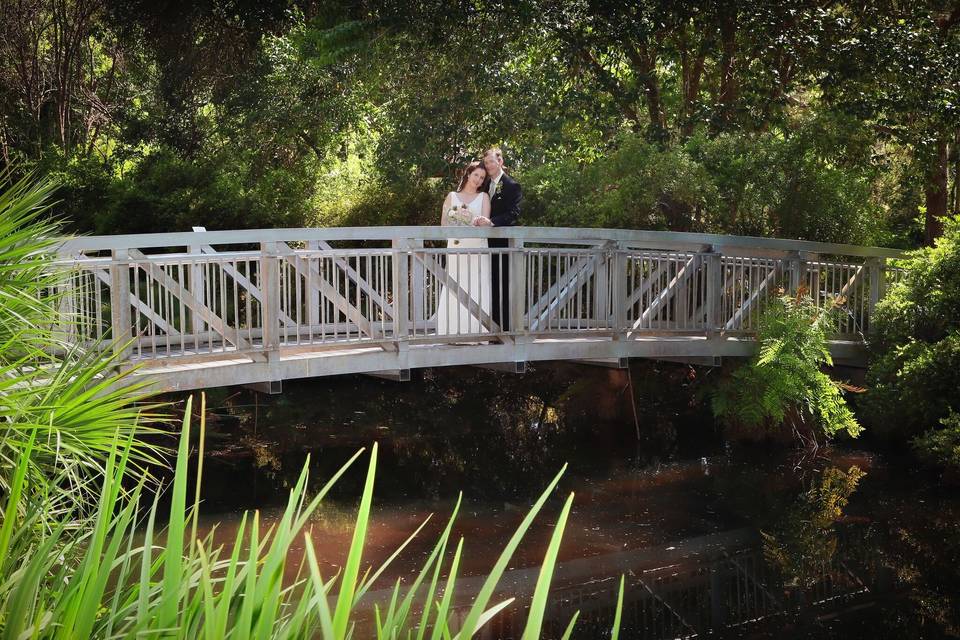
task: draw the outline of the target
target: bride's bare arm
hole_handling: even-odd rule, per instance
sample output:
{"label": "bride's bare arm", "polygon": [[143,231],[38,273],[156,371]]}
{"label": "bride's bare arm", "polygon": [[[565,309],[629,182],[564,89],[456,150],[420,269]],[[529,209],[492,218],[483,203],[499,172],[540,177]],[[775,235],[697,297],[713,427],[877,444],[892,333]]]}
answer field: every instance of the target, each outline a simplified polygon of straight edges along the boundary
{"label": "bride's bare arm", "polygon": [[440,226],[448,226],[449,222],[448,223],[447,213],[451,206],[451,195],[452,194],[448,193],[443,203],[442,208]]}
{"label": "bride's bare arm", "polygon": [[489,195],[486,193],[482,193],[481,198],[481,216],[474,220],[474,226],[493,226],[490,220],[490,215],[491,203]]}

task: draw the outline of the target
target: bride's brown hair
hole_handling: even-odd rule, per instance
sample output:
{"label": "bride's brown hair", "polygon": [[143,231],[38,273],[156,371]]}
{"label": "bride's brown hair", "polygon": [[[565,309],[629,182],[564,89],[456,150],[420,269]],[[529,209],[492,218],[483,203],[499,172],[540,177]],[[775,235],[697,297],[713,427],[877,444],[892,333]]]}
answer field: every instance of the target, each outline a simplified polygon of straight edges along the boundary
{"label": "bride's brown hair", "polygon": [[460,178],[458,186],[456,190],[457,192],[461,192],[464,188],[469,177],[475,170],[479,169],[483,170],[486,176],[486,171],[482,163],[478,161],[472,161],[464,169]]}

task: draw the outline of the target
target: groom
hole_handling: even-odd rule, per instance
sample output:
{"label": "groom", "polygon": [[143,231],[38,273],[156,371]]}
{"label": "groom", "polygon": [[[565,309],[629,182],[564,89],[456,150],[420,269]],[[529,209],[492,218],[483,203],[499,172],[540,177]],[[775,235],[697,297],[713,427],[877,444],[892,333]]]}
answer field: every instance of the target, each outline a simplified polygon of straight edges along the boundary
{"label": "groom", "polygon": [[[519,224],[520,208],[522,193],[520,185],[504,172],[502,152],[498,147],[492,147],[485,152],[483,161],[489,182],[489,195],[491,199],[490,218],[493,227],[515,226]],[[493,255],[491,260],[492,290],[491,300],[493,321],[499,325],[503,331],[510,331],[509,300],[509,255],[505,253]],[[500,238],[489,238],[490,248],[506,248],[509,240]]]}

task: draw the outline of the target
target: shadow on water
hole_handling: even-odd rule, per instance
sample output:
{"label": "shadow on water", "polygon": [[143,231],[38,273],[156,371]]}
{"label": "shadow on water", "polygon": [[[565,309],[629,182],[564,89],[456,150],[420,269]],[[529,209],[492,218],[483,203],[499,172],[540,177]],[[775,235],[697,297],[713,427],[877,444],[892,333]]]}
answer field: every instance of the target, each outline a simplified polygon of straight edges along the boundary
{"label": "shadow on water", "polygon": [[[418,570],[443,527],[461,489],[465,499],[453,534],[466,539],[460,605],[462,613],[535,496],[565,462],[571,464],[558,492],[525,538],[499,588],[502,597],[530,593],[563,496],[577,493],[561,550],[548,612],[548,637],[558,637],[574,611],[581,610],[577,638],[604,637],[612,622],[619,575],[627,577],[622,636],[626,638],[723,637],[839,638],[862,637],[954,637],[957,610],[958,504],[927,478],[879,454],[834,450],[798,468],[795,454],[782,447],[733,447],[724,443],[703,401],[704,382],[713,373],[675,364],[641,363],[626,371],[546,362],[520,376],[467,368],[422,371],[408,384],[354,376],[287,383],[276,397],[225,388],[208,394],[208,453],[204,477],[205,526],[224,542],[232,538],[243,509],[260,508],[265,528],[274,521],[308,454],[312,482],[319,486],[356,450],[378,440],[381,446],[373,513],[363,562],[377,567],[431,513],[433,519],[366,597],[377,602],[393,582]],[[335,573],[349,545],[363,473],[359,467],[348,472],[311,524],[325,576]],[[519,638],[524,617],[520,600],[513,616],[502,616],[484,637]],[[304,550],[292,548],[288,564],[291,580]]]}

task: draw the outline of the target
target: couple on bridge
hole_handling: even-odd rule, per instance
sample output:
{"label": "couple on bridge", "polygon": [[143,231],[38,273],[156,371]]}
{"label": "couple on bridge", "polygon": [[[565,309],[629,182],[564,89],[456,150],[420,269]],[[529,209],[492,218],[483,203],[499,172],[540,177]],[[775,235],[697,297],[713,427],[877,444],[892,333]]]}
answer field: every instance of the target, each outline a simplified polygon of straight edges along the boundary
{"label": "couple on bridge", "polygon": [[[502,151],[493,146],[484,153],[482,161],[472,161],[464,168],[457,189],[448,193],[442,205],[441,226],[465,226],[488,227],[516,226],[519,222],[522,193],[520,185],[505,172]],[[510,331],[509,304],[509,261],[507,252],[472,252],[468,250],[488,248],[501,249],[508,247],[508,240],[499,238],[481,238],[448,239],[447,247],[459,251],[447,255],[446,271],[450,281],[456,284],[503,331]],[[444,286],[440,294],[437,312],[437,335],[454,335],[488,333],[475,312],[471,312],[451,286]]]}

